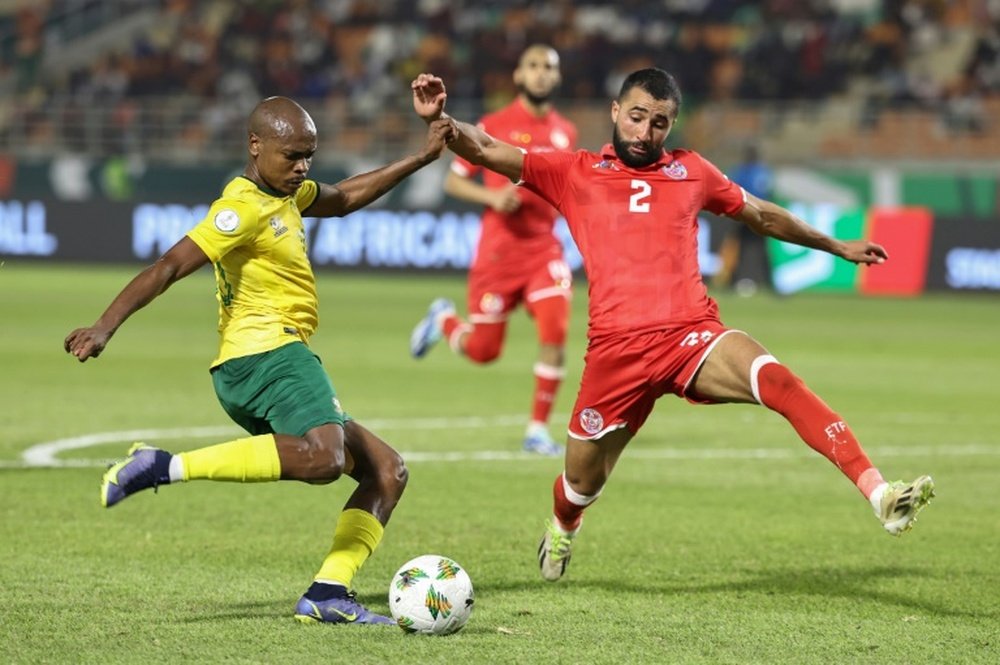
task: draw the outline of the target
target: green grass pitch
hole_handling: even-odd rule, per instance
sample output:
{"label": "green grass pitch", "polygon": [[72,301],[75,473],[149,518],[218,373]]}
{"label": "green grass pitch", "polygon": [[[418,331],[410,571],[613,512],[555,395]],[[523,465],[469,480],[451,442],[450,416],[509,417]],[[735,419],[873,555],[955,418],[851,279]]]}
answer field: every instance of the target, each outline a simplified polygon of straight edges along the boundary
{"label": "green grass pitch", "polygon": [[[995,296],[931,296],[920,299],[869,299],[827,295],[719,297],[726,324],[749,331],[846,418],[887,478],[933,474],[939,494],[912,532],[897,540],[885,534],[856,490],[824,459],[807,448],[780,417],[758,406],[694,406],[667,396],[623,457],[600,501],[590,510],[566,578],[554,585],[540,580],[534,556],[561,460],[523,457],[519,450],[535,352],[534,333],[522,311],[514,317],[504,358],[490,367],[472,367],[441,346],[417,363],[406,353],[409,330],[436,294],[464,301],[464,280],[457,278],[320,274],[321,326],[313,340],[348,411],[388,440],[409,459],[411,482],[379,549],[355,579],[361,601],[386,613],[388,583],[397,566],[420,553],[445,553],[468,569],[477,591],[476,607],[464,631],[444,639],[409,636],[395,629],[301,626],[291,611],[328,548],[335,517],[353,485],[350,479],[320,488],[286,482],[248,486],[202,482],[144,493],[109,511],[99,507],[98,486],[104,462],[121,455],[135,436],[178,451],[238,436],[215,399],[206,368],[216,348],[214,284],[209,272],[192,275],[124,325],[101,358],[81,365],[61,351],[69,330],[92,322],[136,268],[52,267],[7,260],[0,274],[0,662],[223,662],[428,663],[1000,663],[1000,302]],[[583,356],[586,291],[577,289],[566,382],[556,404],[556,431],[564,430]]]}

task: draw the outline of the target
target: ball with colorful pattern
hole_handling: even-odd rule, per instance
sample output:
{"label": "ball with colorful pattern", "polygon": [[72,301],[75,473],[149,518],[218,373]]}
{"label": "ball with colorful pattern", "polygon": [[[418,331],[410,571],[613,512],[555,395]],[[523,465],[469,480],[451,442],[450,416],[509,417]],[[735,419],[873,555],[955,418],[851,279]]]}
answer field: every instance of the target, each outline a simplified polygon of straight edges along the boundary
{"label": "ball with colorful pattern", "polygon": [[438,555],[422,555],[407,562],[394,574],[389,591],[389,603],[390,611],[400,628],[409,633],[444,635],[454,633],[461,629],[469,619],[474,604],[474,593],[471,580],[464,568],[450,558]]}

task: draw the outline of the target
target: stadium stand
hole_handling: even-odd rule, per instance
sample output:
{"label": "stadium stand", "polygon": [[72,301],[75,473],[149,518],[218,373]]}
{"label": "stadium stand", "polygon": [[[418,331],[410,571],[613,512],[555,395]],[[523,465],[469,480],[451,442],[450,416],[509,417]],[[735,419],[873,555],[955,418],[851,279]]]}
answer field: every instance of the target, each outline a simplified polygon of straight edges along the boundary
{"label": "stadium stand", "polygon": [[661,66],[679,75],[687,104],[678,131],[683,141],[726,162],[750,139],[765,137],[773,160],[824,159],[996,160],[1000,147],[1000,3],[988,0],[765,0],[620,0],[614,3],[445,0],[247,0],[238,3],[219,0],[77,0],[20,2],[9,0],[0,4],[0,152],[17,157],[44,157],[67,152],[99,157],[126,154],[179,163],[239,157],[243,140],[231,131],[260,97],[279,93],[299,99],[315,114],[323,140],[335,149],[367,152],[376,160],[408,148],[413,132],[406,85],[418,71],[432,71],[447,78],[452,105],[470,118],[506,102],[514,93],[508,72],[525,44],[541,41],[555,45],[563,59],[562,105],[581,128],[581,145],[597,145],[607,140],[607,103],[628,71],[647,64]]}

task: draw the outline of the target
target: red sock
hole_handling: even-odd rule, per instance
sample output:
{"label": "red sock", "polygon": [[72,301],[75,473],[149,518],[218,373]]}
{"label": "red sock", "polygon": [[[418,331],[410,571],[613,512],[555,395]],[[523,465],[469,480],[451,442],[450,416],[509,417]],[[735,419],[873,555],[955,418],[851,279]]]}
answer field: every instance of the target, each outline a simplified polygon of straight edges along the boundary
{"label": "red sock", "polygon": [[555,480],[553,487],[554,509],[554,515],[563,529],[568,532],[575,531],[581,525],[584,509],[598,499],[599,493],[592,496],[584,496],[574,492],[571,488],[567,488],[567,484],[564,478],[564,474],[560,474]]}
{"label": "red sock", "polygon": [[464,321],[455,314],[451,314],[441,319],[440,324],[443,338],[447,341],[452,351],[460,355],[464,353],[463,340],[473,330],[472,326]]}
{"label": "red sock", "polygon": [[539,362],[534,365],[535,387],[533,396],[531,421],[547,424],[555,398],[565,372],[560,368]]}
{"label": "red sock", "polygon": [[807,444],[835,464],[859,489],[867,498],[878,484],[882,483],[882,477],[872,464],[840,415],[833,411],[796,376],[784,366],[776,362],[766,362],[760,366],[756,374],[757,396],[760,403],[784,416]]}
{"label": "red sock", "polygon": [[441,319],[441,326],[443,337],[448,341],[455,330],[455,329],[462,325],[463,321],[456,315],[452,314]]}

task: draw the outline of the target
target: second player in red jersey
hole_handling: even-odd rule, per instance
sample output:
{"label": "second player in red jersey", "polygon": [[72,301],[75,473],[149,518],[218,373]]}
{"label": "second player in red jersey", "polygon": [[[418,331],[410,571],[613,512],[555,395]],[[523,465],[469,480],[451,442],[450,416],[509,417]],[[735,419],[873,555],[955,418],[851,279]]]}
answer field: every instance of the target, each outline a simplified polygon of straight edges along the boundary
{"label": "second player in red jersey", "polygon": [[[438,339],[445,338],[453,350],[477,364],[488,364],[501,356],[509,316],[521,303],[535,322],[540,350],[533,368],[534,388],[523,447],[526,451],[548,455],[562,455],[562,447],[553,440],[547,428],[552,405],[564,375],[564,350],[569,318],[572,274],[564,259],[561,243],[553,233],[558,211],[540,195],[515,185],[505,177],[457,156],[444,185],[449,195],[485,206],[477,251],[469,273],[466,320],[458,316],[451,300],[435,299],[411,336],[411,353],[420,359]],[[544,45],[532,45],[523,52],[513,76],[520,93],[509,105],[482,118],[478,128],[531,154],[556,154],[576,147],[577,128],[553,108],[550,98],[559,81],[559,58],[554,49]]]}
{"label": "second player in red jersey", "polygon": [[[468,124],[456,121],[457,137],[448,147],[471,162],[481,164],[537,192],[563,212],[583,257],[590,287],[590,328],[585,367],[568,434],[564,470],[553,484],[553,517],[536,552],[543,578],[554,582],[564,575],[585,509],[596,501],[624,448],[645,422],[656,399],[669,392],[696,402],[758,403],[784,416],[807,445],[831,461],[866,497],[885,530],[896,536],[906,532],[933,495],[933,480],[924,475],[909,483],[886,483],[844,420],[749,334],[726,328],[719,319],[715,303],[708,297],[697,265],[697,216],[702,208],[728,216],[763,235],[832,254],[858,264],[880,264],[889,258],[884,248],[866,240],[841,241],[819,232],[779,206],[741,190],[695,152],[663,149],[681,106],[681,91],[672,75],[652,67],[630,73],[611,105],[612,143],[598,153],[582,151],[566,156],[525,153]],[[425,73],[412,82],[415,111],[428,122],[444,117],[445,89],[441,79]]]}

